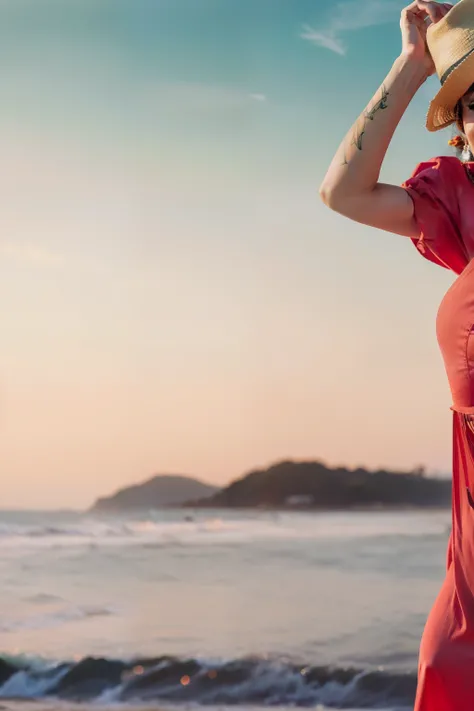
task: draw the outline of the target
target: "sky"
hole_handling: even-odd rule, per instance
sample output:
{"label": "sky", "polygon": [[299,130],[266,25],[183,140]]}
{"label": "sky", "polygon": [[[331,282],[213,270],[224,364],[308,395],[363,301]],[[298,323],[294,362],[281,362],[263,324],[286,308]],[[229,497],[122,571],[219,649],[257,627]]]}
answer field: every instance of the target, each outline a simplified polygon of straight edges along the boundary
{"label": "sky", "polygon": [[[156,474],[187,474],[221,486],[253,469],[284,459],[319,459],[330,465],[408,470],[423,464],[429,473],[448,476],[451,464],[451,398],[435,331],[436,308],[456,275],[423,259],[409,239],[353,223],[327,209],[318,196],[318,187],[342,138],[379,87],[400,50],[399,15],[407,0],[130,0],[18,0],[0,3],[0,327],[0,508],[86,508],[98,497]],[[438,82],[434,76],[418,91],[398,129],[384,163],[381,180],[400,184],[420,161],[449,152],[450,129],[431,135],[424,127],[425,114]]]}

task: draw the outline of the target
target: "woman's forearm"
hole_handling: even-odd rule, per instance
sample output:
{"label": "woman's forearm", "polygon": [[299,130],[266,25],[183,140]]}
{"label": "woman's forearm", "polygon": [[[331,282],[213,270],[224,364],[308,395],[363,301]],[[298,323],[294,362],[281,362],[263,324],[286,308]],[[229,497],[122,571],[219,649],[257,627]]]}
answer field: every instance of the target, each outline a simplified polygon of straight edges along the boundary
{"label": "woman's forearm", "polygon": [[395,61],[389,73],[369,104],[350,130],[339,147],[330,165],[320,189],[320,194],[324,202],[332,208],[346,213],[347,204],[372,191],[376,187],[382,163],[395,130],[411,100],[427,77],[427,71],[423,65],[402,54]]}

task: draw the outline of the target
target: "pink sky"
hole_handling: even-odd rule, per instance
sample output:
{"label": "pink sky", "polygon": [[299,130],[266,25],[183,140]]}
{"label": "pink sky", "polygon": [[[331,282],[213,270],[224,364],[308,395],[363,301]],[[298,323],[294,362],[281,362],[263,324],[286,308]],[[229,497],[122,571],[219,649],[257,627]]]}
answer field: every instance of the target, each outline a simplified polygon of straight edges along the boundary
{"label": "pink sky", "polygon": [[[382,48],[376,25],[392,19],[385,11],[352,25],[337,28],[330,47],[302,36],[304,23],[321,35],[320,6],[308,15],[300,4],[281,5],[281,13],[263,14],[248,34],[249,14],[231,18],[205,9],[179,18],[170,2],[156,5],[152,23],[139,23],[133,4],[104,2],[99,5],[52,4],[45,3],[26,24],[18,6],[0,12],[0,36],[9,71],[3,76],[0,145],[0,326],[0,458],[2,470],[1,507],[84,507],[117,488],[162,472],[194,475],[217,484],[283,458],[318,458],[332,464],[409,469],[421,464],[448,475],[450,470],[450,394],[435,334],[436,310],[454,275],[423,260],[406,238],[377,232],[330,213],[319,200],[316,189],[343,133],[371,96],[398,49],[398,22],[384,26]],[[447,151],[448,134],[430,135],[422,128],[428,99],[435,87],[430,83],[417,96],[392,145],[382,178],[401,183],[421,159]],[[113,23],[104,24],[101,11],[112,13]],[[241,48],[244,35],[249,50],[243,63]],[[328,120],[327,106],[340,106]],[[338,88],[344,80],[344,107]]]}

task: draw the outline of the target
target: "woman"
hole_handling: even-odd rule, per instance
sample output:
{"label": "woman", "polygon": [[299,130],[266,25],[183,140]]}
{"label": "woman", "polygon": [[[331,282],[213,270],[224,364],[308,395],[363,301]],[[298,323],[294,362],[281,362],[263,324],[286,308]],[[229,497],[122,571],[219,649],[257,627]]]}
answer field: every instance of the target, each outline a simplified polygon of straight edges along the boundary
{"label": "woman", "polygon": [[[446,577],[426,624],[421,643],[415,711],[471,711],[474,707],[474,265],[474,68],[474,0],[461,0],[456,5],[418,0],[404,9],[401,17],[402,49],[381,87],[339,147],[320,189],[321,198],[331,208],[356,221],[409,237],[425,258],[460,275],[449,288],[440,305],[436,320],[436,334],[443,357],[452,395],[453,441],[452,530],[448,547]],[[381,165],[396,126],[418,88],[436,70],[442,86],[430,105],[426,122],[428,130],[435,131],[451,124],[457,124],[464,149],[461,158],[442,156],[420,164],[402,187],[378,182]]]}

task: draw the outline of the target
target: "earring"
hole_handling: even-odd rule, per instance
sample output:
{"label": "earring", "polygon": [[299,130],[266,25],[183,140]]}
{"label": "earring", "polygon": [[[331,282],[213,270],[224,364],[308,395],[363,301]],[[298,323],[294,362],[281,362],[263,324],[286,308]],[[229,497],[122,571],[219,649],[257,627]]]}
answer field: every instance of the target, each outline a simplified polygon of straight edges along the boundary
{"label": "earring", "polygon": [[473,155],[470,147],[468,142],[465,142],[464,145],[462,152],[462,161],[465,162],[469,162],[473,160]]}

